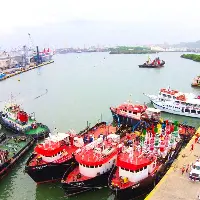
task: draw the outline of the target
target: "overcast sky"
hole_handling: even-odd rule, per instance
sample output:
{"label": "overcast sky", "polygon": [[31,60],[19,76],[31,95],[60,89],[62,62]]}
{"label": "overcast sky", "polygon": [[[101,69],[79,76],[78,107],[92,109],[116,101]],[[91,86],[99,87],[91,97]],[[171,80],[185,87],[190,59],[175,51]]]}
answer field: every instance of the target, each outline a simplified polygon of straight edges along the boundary
{"label": "overcast sky", "polygon": [[174,43],[200,40],[200,14],[199,10],[200,4],[200,0],[136,0],[48,0],[0,0],[1,9],[0,10],[0,46],[5,47],[18,46],[29,43],[27,32],[31,34],[35,45],[46,46],[65,47],[74,46],[74,47],[86,45],[86,46],[99,44],[102,45],[129,45],[142,44],[165,43],[163,42]]}

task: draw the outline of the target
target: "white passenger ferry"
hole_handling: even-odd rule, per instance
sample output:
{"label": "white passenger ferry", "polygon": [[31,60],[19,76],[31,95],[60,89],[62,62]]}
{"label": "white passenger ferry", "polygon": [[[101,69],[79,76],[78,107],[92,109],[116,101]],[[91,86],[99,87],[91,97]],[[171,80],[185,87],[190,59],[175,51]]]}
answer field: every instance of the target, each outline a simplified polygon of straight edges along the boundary
{"label": "white passenger ferry", "polygon": [[199,118],[200,118],[200,96],[190,93],[183,93],[176,90],[173,90],[169,88],[165,89],[161,89],[158,95],[151,95],[145,94],[150,100],[155,108],[159,109],[162,111],[174,114],[192,117]]}

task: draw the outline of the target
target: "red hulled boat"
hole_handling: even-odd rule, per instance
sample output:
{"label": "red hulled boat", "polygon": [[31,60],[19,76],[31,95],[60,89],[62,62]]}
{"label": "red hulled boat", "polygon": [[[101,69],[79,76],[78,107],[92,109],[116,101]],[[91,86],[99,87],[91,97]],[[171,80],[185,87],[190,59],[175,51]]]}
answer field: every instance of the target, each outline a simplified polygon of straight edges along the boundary
{"label": "red hulled boat", "polygon": [[146,113],[145,112],[147,108],[147,106],[146,105],[134,104],[130,102],[126,102],[116,107],[110,107],[110,109],[112,113],[113,117],[113,121],[117,123],[119,125],[127,125],[132,127],[136,125],[143,117],[146,117]]}
{"label": "red hulled boat", "polygon": [[41,183],[53,181],[61,179],[64,173],[71,165],[75,161],[74,156],[74,152],[78,149],[90,143],[102,133],[107,132],[110,127],[105,124],[107,123],[103,122],[97,124],[93,127],[88,130],[80,132],[82,134],[76,134],[75,131],[70,131],[67,133],[57,133],[53,134],[42,143],[36,146],[34,152],[28,160],[25,167],[25,172],[28,173],[31,178],[37,183]]}
{"label": "red hulled boat", "polygon": [[120,197],[121,195],[128,194],[132,194],[136,195],[143,193],[157,181],[158,181],[160,175],[165,172],[168,167],[173,161],[176,156],[180,150],[182,145],[182,141],[178,133],[178,125],[176,124],[174,125],[167,122],[164,126],[160,124],[157,125],[157,127],[152,127],[146,130],[143,130],[143,132],[139,137],[139,139],[132,135],[126,143],[122,143],[122,148],[120,153],[118,154],[116,166],[111,173],[109,177],[108,184],[111,190]]}
{"label": "red hulled boat", "polygon": [[67,196],[70,196],[91,190],[100,189],[107,185],[107,178],[111,170],[115,165],[116,160],[118,151],[118,145],[120,141],[120,135],[114,134],[110,134],[105,137],[102,136],[93,142],[87,145],[76,152],[75,158],[78,162],[78,166],[76,166],[70,170],[66,172],[61,182]]}

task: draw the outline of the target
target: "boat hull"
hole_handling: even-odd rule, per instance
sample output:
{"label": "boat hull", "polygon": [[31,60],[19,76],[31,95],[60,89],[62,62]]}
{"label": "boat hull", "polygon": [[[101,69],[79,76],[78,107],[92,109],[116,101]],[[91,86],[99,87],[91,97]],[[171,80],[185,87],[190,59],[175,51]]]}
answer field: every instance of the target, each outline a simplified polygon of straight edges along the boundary
{"label": "boat hull", "polygon": [[[64,189],[66,197],[67,196],[73,196],[78,194],[81,193],[89,191],[103,189],[101,188],[107,187],[107,183],[108,177],[111,171],[110,169],[109,171],[105,173],[90,179],[82,181],[76,181],[69,183],[67,183],[63,181],[61,181],[62,185],[63,190]],[[67,171],[63,177],[63,180],[66,180],[66,178],[69,174],[74,168],[72,167],[71,169]],[[74,166],[77,167],[77,166],[78,165]]]}
{"label": "boat hull", "polygon": [[9,170],[13,169],[12,168],[23,155],[34,145],[34,140],[32,137],[29,142],[18,152],[11,158],[13,159],[6,162],[1,166],[0,167],[0,179],[1,179],[6,175],[8,174]]}
{"label": "boat hull", "polygon": [[200,87],[200,84],[191,84],[192,87]]}
{"label": "boat hull", "polygon": [[162,63],[159,65],[143,65],[145,64],[141,65],[137,65],[141,68],[159,68],[164,67],[164,64],[166,63]]}
{"label": "boat hull", "polygon": [[70,159],[65,162],[57,164],[55,163],[49,163],[44,165],[30,166],[30,161],[37,155],[33,154],[32,155],[28,160],[25,167],[25,172],[38,184],[44,183],[57,181],[61,179],[66,171],[68,170],[73,162],[75,162],[75,159],[73,158]]}
{"label": "boat hull", "polygon": [[125,116],[120,115],[115,113],[115,112],[111,110],[112,115],[113,117],[113,121],[117,123],[118,124],[119,124],[132,127],[136,125],[140,120],[132,118]]}
{"label": "boat hull", "polygon": [[188,116],[186,117],[200,118],[200,114],[196,114],[190,113],[181,112],[181,109],[177,109],[171,110],[172,109],[167,109],[165,105],[159,105],[158,103],[151,99],[151,103],[152,103],[154,107],[164,112],[173,114],[177,115]]}
{"label": "boat hull", "polygon": [[[0,112],[0,124],[5,128],[11,131],[16,134],[20,134],[23,135],[25,134],[21,131],[16,129],[12,124],[8,123],[4,120],[2,116],[2,112]],[[49,136],[50,131],[48,127],[45,128],[48,129],[44,132],[39,133],[35,134],[31,134],[30,136],[31,136],[35,139],[43,139]]]}

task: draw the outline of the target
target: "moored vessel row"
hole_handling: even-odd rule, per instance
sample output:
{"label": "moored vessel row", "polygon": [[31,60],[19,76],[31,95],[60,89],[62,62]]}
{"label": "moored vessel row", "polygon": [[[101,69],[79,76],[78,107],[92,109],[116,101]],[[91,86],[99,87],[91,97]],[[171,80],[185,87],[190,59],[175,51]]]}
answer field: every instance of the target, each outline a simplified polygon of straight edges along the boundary
{"label": "moored vessel row", "polygon": [[[4,111],[1,112],[0,121],[3,127],[12,131],[15,135],[9,138],[4,134],[0,135],[0,151],[2,148],[0,162],[3,163],[1,170],[4,177],[6,171],[33,145],[36,140],[40,139],[44,139],[44,141],[36,145],[32,154],[26,163],[25,172],[38,184],[47,182],[60,181],[67,196],[77,195],[77,194],[92,190],[100,189],[108,186],[112,192],[119,196],[145,190],[146,188],[150,188],[158,182],[176,157],[184,144],[188,142],[195,132],[195,128],[187,125],[178,123],[177,121],[171,122],[161,119],[161,110],[154,108],[148,108],[147,105],[134,104],[129,101],[115,107],[110,107],[113,118],[113,123],[100,122],[91,128],[87,126],[84,130],[78,133],[74,130],[70,130],[66,132],[57,132],[56,128],[51,134],[47,126],[37,122],[34,115],[28,114],[18,105],[14,103],[6,104]],[[4,150],[4,145],[9,147],[11,142],[15,146],[10,149]],[[15,154],[11,149],[17,149]],[[162,90],[163,94],[167,91]],[[179,93],[175,91],[175,94]]]}

